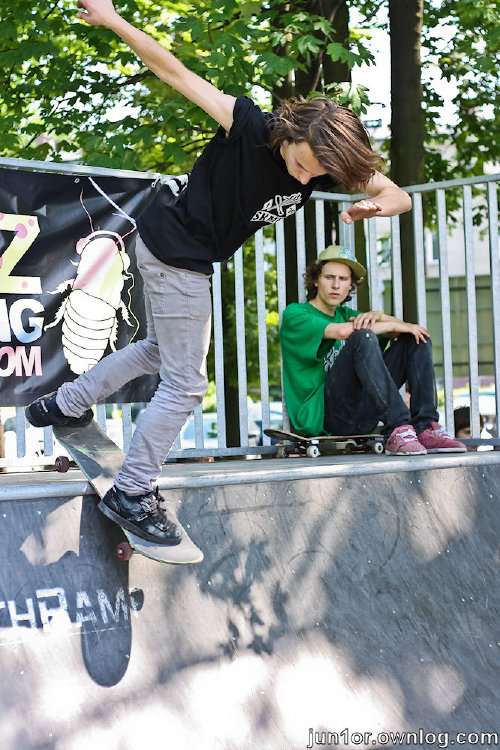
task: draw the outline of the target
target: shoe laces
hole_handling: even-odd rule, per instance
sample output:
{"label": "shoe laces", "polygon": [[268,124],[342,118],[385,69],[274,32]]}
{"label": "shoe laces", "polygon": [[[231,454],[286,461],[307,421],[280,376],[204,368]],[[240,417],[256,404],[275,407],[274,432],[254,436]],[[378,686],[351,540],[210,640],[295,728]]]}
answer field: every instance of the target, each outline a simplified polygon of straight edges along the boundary
{"label": "shoe laces", "polygon": [[161,499],[162,499],[157,486],[141,500],[141,504],[155,524],[159,526],[162,530],[167,531],[175,528],[175,524],[169,520],[166,510],[160,506]]}
{"label": "shoe laces", "polygon": [[416,440],[416,434],[414,428],[410,425],[408,425],[405,430],[400,429],[402,430],[396,434],[405,442],[410,442]]}
{"label": "shoe laces", "polygon": [[433,430],[434,434],[442,437],[451,439],[451,437],[447,432],[443,426],[439,426],[439,428]]}

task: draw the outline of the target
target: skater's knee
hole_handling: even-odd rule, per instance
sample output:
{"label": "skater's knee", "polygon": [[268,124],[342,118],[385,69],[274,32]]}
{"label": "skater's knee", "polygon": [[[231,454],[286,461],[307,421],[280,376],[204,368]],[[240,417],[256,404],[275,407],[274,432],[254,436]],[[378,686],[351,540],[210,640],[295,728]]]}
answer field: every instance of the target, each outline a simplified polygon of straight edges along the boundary
{"label": "skater's knee", "polygon": [[159,372],[161,362],[158,344],[149,339],[144,339],[136,344],[142,349],[141,354],[150,374],[155,374]]}
{"label": "skater's knee", "polygon": [[201,404],[208,390],[208,379],[204,378],[198,385],[195,390],[193,395],[196,400],[198,404]]}
{"label": "skater's knee", "polygon": [[208,390],[208,380],[204,375],[190,378],[188,372],[184,378],[169,376],[161,378],[160,387],[173,396],[178,401],[188,404],[190,410],[196,408],[202,401]]}

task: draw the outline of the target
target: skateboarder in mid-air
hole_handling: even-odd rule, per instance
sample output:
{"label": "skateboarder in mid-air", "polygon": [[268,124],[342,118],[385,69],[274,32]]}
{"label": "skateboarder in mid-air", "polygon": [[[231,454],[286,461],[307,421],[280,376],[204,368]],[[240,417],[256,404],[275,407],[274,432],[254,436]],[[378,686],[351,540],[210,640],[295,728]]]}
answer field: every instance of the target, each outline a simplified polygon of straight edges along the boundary
{"label": "skateboarder in mid-air", "polygon": [[[288,412],[294,430],[305,435],[353,435],[373,432],[380,420],[383,424],[382,433],[386,439],[385,452],[392,455],[410,455],[440,452],[464,452],[466,448],[464,444],[450,437],[438,423],[437,403],[431,341],[427,329],[421,325],[408,323],[379,311],[360,312],[345,305],[351,298],[350,293],[366,278],[366,271],[349,249],[331,244],[306,270],[307,302],[290,304],[284,311],[280,333],[283,361],[284,390]],[[409,410],[398,391],[406,381],[409,387],[410,405]],[[388,338],[396,339],[388,347]]]}
{"label": "skateboarder in mid-air", "polygon": [[175,181],[175,191],[167,183],[158,192],[137,220],[136,260],[144,283],[148,337],[109,355],[75,381],[62,385],[56,393],[40,397],[26,408],[27,419],[36,426],[59,424],[83,425],[92,419],[91,405],[105,399],[129,381],[141,375],[159,373],[161,382],[141,419],[115,483],[98,506],[103,513],[133,533],[160,544],[177,544],[180,532],[169,519],[153,486],[170,448],[190,413],[202,400],[207,388],[206,357],[209,345],[211,308],[210,279],[214,262],[226,260],[257,230],[297,211],[317,188],[343,184],[347,189],[362,190],[368,198],[354,203],[340,215],[345,224],[377,215],[392,216],[411,209],[409,195],[376,170],[380,162],[360,121],[351,111],[327,99],[285,101],[276,113],[264,113],[250,98],[228,96],[186,68],[178,59],[145,33],[128,23],[116,12],[111,0],[79,0],[79,16],[90,24],[106,26],[120,36],[158,77],[206,111],[221,126],[194,165],[187,181]]}

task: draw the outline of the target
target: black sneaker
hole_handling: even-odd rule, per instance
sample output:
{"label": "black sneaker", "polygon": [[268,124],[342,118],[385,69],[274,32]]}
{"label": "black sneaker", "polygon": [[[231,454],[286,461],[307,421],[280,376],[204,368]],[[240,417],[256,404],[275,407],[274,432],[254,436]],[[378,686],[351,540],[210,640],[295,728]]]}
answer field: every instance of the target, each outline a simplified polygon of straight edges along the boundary
{"label": "black sneaker", "polygon": [[63,414],[56,403],[56,392],[52,392],[37,399],[27,406],[25,410],[25,414],[28,421],[35,427],[43,427],[51,425],[76,427],[81,426],[85,426],[91,422],[93,418],[93,414],[92,409],[88,409],[81,417],[69,417]]}
{"label": "black sneaker", "polygon": [[172,521],[168,517],[166,512],[160,505],[161,498],[157,488],[153,491],[143,495],[130,495],[113,486],[99,503],[98,507],[102,513],[128,531],[150,542],[163,545],[176,545],[180,543],[182,536],[181,529]]}

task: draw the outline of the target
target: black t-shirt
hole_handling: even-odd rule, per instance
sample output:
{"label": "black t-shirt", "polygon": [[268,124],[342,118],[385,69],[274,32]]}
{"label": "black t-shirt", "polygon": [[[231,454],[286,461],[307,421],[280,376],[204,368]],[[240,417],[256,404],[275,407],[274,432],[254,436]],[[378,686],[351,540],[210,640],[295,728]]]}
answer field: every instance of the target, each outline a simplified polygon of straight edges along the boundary
{"label": "black t-shirt", "polygon": [[279,150],[272,152],[267,145],[273,114],[262,112],[252,100],[246,97],[239,97],[235,103],[232,126],[228,136],[221,126],[195,163],[188,178],[174,178],[160,188],[138,219],[138,229],[143,240],[153,255],[167,264],[208,274],[213,272],[212,263],[225,260],[232,256],[239,246],[259,229],[294,213],[304,204],[318,184],[332,186],[329,176],[314,178],[305,186],[289,174]]}

